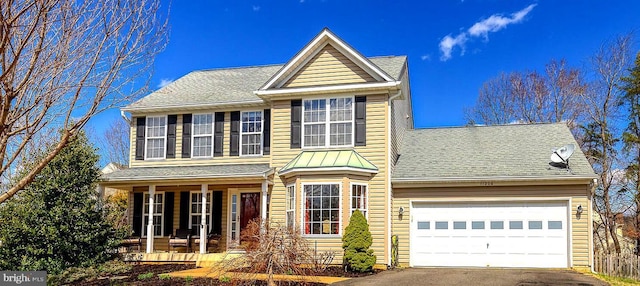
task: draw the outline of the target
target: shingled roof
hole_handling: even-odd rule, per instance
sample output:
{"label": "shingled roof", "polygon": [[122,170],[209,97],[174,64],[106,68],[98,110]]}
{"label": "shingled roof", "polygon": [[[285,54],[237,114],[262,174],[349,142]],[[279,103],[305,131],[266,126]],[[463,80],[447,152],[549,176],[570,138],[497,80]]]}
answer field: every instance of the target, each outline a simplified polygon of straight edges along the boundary
{"label": "shingled roof", "polygon": [[409,131],[405,134],[400,151],[400,156],[392,176],[393,182],[429,180],[447,180],[452,181],[473,178],[535,178],[574,177],[595,178],[594,172],[582,151],[578,147],[570,160],[570,171],[550,165],[550,156],[553,149],[568,144],[578,146],[568,127],[564,123],[546,124],[483,126],[421,129]]}
{"label": "shingled roof", "polygon": [[[264,101],[253,93],[256,90],[281,69],[283,64],[275,65],[230,68],[194,71],[180,78],[168,85],[127,106],[123,110],[130,111],[177,107],[187,108],[192,107],[210,107],[216,105],[245,104],[260,104]],[[403,67],[406,61],[406,56],[386,56],[382,57],[371,57],[369,60],[397,80],[401,77]]]}

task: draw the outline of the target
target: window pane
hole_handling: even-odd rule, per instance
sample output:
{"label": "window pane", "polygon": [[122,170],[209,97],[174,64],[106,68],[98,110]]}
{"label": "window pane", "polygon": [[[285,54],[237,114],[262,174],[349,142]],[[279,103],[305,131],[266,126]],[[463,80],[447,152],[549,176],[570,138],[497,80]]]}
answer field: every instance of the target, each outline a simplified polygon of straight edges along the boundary
{"label": "window pane", "polygon": [[305,185],[304,190],[305,202],[303,207],[305,234],[338,234],[340,219],[339,192],[334,193],[331,191],[335,188],[339,189],[339,186],[335,184],[318,184],[316,185]]}
{"label": "window pane", "polygon": [[521,221],[510,221],[509,224],[509,229],[523,229],[523,222]]}
{"label": "window pane", "polygon": [[562,221],[548,221],[548,229],[562,229]]}
{"label": "window pane", "polygon": [[493,229],[504,229],[504,222],[502,221],[491,221],[490,224],[490,228]]}
{"label": "window pane", "polygon": [[472,229],[485,229],[485,222],[483,221],[473,221],[472,224]]}
{"label": "window pane", "polygon": [[464,221],[454,221],[453,224],[453,228],[456,229],[466,229],[466,222]]}
{"label": "window pane", "polygon": [[529,221],[528,226],[529,224],[529,229],[542,229],[542,221]]}
{"label": "window pane", "polygon": [[417,227],[419,229],[430,229],[430,222],[428,221],[423,222],[419,221],[418,220]]}
{"label": "window pane", "polygon": [[437,221],[435,224],[435,228],[438,229],[448,229],[448,222],[446,221]]}

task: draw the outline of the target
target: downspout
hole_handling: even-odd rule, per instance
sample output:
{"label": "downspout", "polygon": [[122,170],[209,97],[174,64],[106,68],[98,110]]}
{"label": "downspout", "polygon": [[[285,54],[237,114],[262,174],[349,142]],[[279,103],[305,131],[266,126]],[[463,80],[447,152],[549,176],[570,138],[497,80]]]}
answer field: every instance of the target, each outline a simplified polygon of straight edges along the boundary
{"label": "downspout", "polygon": [[387,191],[388,189],[387,198],[387,237],[384,239],[387,239],[387,266],[391,267],[391,259],[392,247],[391,242],[393,213],[391,199],[392,201],[391,176],[391,166],[393,161],[391,149],[391,145],[392,115],[392,101],[397,98],[402,94],[402,89],[399,89],[396,94],[389,97],[388,104],[388,112],[389,116],[388,121],[388,127],[387,136],[388,140],[387,145],[388,162],[387,171]]}

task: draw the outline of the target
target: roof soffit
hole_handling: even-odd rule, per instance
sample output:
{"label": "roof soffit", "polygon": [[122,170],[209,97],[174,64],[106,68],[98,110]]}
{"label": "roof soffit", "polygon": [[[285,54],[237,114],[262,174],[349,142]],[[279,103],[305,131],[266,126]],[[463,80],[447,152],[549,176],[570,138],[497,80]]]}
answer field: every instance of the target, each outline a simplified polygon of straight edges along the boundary
{"label": "roof soffit", "polygon": [[330,44],[341,53],[359,67],[368,73],[372,77],[380,82],[393,82],[397,81],[345,42],[330,31],[329,29],[325,28],[299,52],[290,60],[268,81],[259,90],[261,91],[280,88],[315,56],[322,51],[324,47]]}

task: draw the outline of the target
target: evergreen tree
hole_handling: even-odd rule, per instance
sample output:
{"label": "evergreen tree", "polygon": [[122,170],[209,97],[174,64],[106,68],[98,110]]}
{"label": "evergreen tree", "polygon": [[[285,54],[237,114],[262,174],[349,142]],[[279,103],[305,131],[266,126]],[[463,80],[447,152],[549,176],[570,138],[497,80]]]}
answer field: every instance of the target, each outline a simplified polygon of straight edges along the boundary
{"label": "evergreen tree", "polygon": [[100,175],[97,165],[99,157],[84,133],[80,133],[77,138],[49,163],[29,186],[17,196],[0,205],[0,240],[2,244],[0,248],[0,269],[9,270],[44,270],[51,274],[56,274],[69,267],[84,267],[105,261],[113,257],[110,251],[115,246],[117,233],[105,217],[97,202],[96,184]]}
{"label": "evergreen tree", "polygon": [[628,232],[633,237],[636,239],[636,250],[640,250],[640,220],[640,51],[636,56],[634,65],[629,71],[629,75],[621,79],[625,84],[623,88],[625,92],[621,103],[627,107],[628,113],[628,124],[623,134],[622,140],[624,144],[624,149],[629,156],[630,161],[626,169],[626,174],[633,187],[633,196],[635,208],[635,221],[633,230]]}
{"label": "evergreen tree", "polygon": [[373,250],[369,249],[372,243],[372,238],[367,221],[363,214],[357,209],[351,216],[349,223],[342,238],[344,252],[343,263],[347,268],[353,271],[362,272],[371,271],[376,261],[376,257],[373,253]]}

